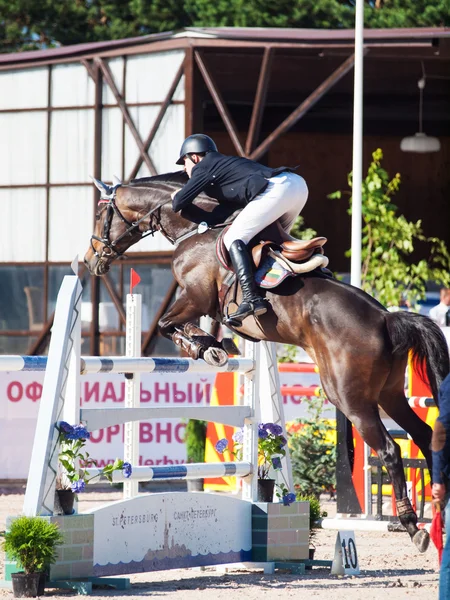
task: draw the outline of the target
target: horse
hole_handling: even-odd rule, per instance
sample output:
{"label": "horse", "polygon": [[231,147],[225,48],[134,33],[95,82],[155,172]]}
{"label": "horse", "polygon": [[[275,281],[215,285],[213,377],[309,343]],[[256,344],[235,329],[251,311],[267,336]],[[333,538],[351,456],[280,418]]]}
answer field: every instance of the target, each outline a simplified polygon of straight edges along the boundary
{"label": "horse", "polygon": [[[426,374],[436,403],[440,385],[450,370],[450,360],[446,341],[439,327],[426,316],[402,311],[391,313],[364,291],[316,272],[285,279],[279,287],[265,292],[271,308],[259,318],[249,317],[235,331],[242,337],[298,346],[304,349],[318,366],[322,386],[327,398],[351,421],[363,439],[376,453],[388,472],[393,485],[399,520],[420,552],[425,552],[429,543],[429,533],[417,527],[417,516],[409,501],[399,445],[389,435],[380,417],[379,407],[410,435],[423,454],[431,471],[431,428],[409,407],[404,390],[404,378],[409,352],[413,355],[415,363]],[[172,261],[172,270],[182,292],[158,322],[162,335],[176,343],[192,357],[211,361],[220,360],[229,347],[201,330],[193,322],[205,314],[220,323],[224,318],[225,303],[219,294],[228,272],[216,257],[216,244],[225,224],[235,216],[238,207],[221,205],[202,193],[190,207],[179,213],[172,211],[171,196],[187,182],[184,171],[135,180],[126,185],[118,184],[113,187],[96,180],[96,185],[102,191],[94,234],[84,260],[91,274],[101,276],[107,272],[112,262],[143,237],[159,231],[175,246]]]}

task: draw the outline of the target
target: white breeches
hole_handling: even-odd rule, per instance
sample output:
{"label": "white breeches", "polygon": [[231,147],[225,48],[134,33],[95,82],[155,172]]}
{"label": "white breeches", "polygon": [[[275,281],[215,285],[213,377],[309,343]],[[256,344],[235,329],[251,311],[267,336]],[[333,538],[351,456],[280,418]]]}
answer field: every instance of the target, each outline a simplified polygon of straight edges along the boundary
{"label": "white breeches", "polygon": [[246,245],[257,234],[272,223],[278,220],[285,231],[288,233],[306,203],[308,196],[308,189],[305,181],[302,177],[290,172],[286,172],[270,179],[267,188],[247,205],[236,218],[224,236],[224,244],[228,250],[235,240],[242,240]]}

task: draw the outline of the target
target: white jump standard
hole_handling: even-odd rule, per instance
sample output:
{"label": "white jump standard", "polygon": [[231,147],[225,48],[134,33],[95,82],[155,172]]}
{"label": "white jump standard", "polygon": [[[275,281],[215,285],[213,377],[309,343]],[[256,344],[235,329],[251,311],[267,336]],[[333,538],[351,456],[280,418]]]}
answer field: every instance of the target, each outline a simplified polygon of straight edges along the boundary
{"label": "white jump standard", "polygon": [[[280,424],[285,429],[275,350],[268,344],[246,344],[245,357],[232,359],[222,367],[213,367],[202,361],[181,358],[101,357],[80,357],[81,337],[80,315],[81,287],[77,276],[67,276],[64,280],[57,303],[48,360],[44,357],[0,357],[0,370],[46,370],[23,513],[30,515],[47,515],[58,520],[62,527],[78,516],[53,517],[56,475],[58,463],[58,432],[55,425],[63,420],[73,424],[83,422],[90,431],[122,423],[136,423],[144,419],[176,417],[194,418],[243,427],[244,440],[242,461],[236,462],[147,467],[134,464],[130,480],[125,481],[122,471],[114,471],[113,482],[124,482],[124,500],[84,513],[82,525],[92,532],[93,544],[93,557],[78,565],[58,563],[52,568],[60,579],[113,575],[163,569],[230,563],[245,563],[252,560],[252,513],[257,495],[258,422],[272,422]],[[116,373],[135,374],[130,381],[137,380],[140,372],[166,373],[211,372],[240,372],[244,379],[244,405],[237,406],[142,407],[139,403],[139,386],[129,386],[130,399],[125,408],[80,408],[80,373]],[[242,477],[242,499],[218,494],[177,492],[136,495],[138,481],[185,479],[224,476]],[[298,512],[295,542],[289,541],[289,547],[296,546],[291,558],[308,558],[308,526],[307,503],[297,503],[290,507],[275,504],[280,531],[285,527],[284,511],[288,509],[290,515]],[[136,451],[136,441],[131,428],[126,436],[125,461]],[[288,455],[281,474],[288,488],[293,489]],[[277,560],[277,546],[265,560]],[[97,469],[89,469],[89,476],[97,473]]]}

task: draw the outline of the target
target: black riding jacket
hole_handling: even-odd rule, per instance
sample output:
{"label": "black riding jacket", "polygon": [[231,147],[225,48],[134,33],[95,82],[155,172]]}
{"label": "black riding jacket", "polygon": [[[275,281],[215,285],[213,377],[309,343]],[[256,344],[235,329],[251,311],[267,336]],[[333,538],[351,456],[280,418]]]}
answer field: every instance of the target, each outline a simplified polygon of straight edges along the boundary
{"label": "black riding jacket", "polygon": [[270,168],[248,159],[239,157],[222,155],[218,152],[210,152],[197,164],[192,169],[191,177],[184,187],[176,194],[173,200],[173,209],[176,213],[189,205],[202,192],[221,203],[231,202],[243,207],[251,201],[267,187],[269,179],[283,172],[295,170],[287,167]]}

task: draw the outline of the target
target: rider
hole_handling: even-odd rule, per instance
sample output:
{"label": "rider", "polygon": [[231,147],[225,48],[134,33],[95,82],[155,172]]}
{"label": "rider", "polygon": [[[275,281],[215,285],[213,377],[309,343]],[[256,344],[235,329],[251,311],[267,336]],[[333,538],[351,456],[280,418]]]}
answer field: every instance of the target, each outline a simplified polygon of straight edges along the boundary
{"label": "rider", "polygon": [[174,211],[178,212],[190,204],[202,192],[222,203],[231,202],[243,208],[224,235],[224,241],[243,293],[243,299],[236,312],[230,315],[226,324],[236,327],[249,315],[263,315],[267,310],[268,302],[259,295],[254,279],[251,259],[246,246],[256,234],[278,219],[284,231],[288,233],[305,204],[308,196],[308,188],[303,178],[293,173],[291,168],[283,167],[273,169],[245,158],[223,155],[218,152],[215,142],[205,134],[195,134],[190,136],[183,142],[177,164],[184,165],[190,179],[180,191],[172,194]]}

